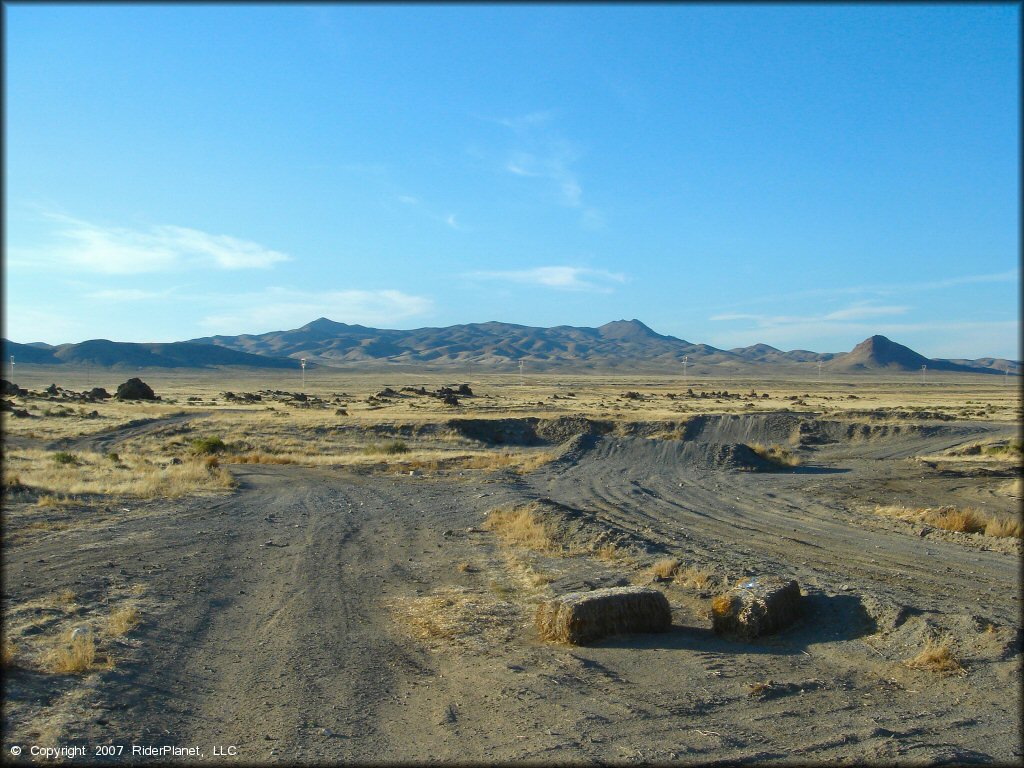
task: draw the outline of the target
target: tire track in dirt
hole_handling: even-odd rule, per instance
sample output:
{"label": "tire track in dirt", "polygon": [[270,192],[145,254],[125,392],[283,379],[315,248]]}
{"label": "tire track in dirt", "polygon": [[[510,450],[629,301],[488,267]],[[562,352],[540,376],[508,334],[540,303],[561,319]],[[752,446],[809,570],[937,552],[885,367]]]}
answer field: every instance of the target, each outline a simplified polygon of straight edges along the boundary
{"label": "tire track in dirt", "polygon": [[137,419],[111,429],[74,438],[64,438],[51,442],[45,447],[49,450],[74,450],[106,453],[114,446],[127,440],[137,438],[170,426],[182,424],[212,415],[210,411],[180,413],[164,417]]}
{"label": "tire track in dirt", "polygon": [[[712,472],[672,462],[673,453],[658,445],[636,438],[604,439],[583,464],[537,480],[544,483],[544,494],[564,503],[594,508],[599,516],[681,554],[712,559],[738,576],[744,567],[779,568],[808,583],[835,590],[844,584],[860,583],[884,592],[899,591],[904,599],[925,600],[928,605],[965,611],[965,596],[978,595],[970,601],[983,616],[991,612],[983,593],[1012,588],[1018,583],[1017,558],[1005,553],[969,549],[952,542],[918,538],[864,527],[840,502],[830,505],[807,496],[805,486],[831,483],[845,476],[806,471],[769,473]],[[937,450],[977,438],[977,432],[928,438],[927,450]],[[840,463],[854,475],[872,475],[877,469],[851,459]],[[1013,616],[1005,610],[992,617],[1007,623]],[[899,452],[918,452],[913,440]]]}

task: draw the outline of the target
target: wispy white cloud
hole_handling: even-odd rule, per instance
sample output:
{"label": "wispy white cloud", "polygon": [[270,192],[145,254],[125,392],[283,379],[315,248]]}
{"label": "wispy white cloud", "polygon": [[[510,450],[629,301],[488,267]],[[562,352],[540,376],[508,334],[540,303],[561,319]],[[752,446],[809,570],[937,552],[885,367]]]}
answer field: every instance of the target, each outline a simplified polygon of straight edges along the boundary
{"label": "wispy white cloud", "polygon": [[774,329],[786,326],[795,326],[803,328],[827,325],[848,324],[852,321],[904,314],[911,308],[906,306],[884,306],[861,302],[847,307],[824,314],[808,315],[776,315],[749,313],[725,313],[712,316],[708,319],[715,321],[747,321],[755,327],[762,329]]}
{"label": "wispy white cloud", "polygon": [[549,111],[539,111],[512,118],[481,118],[501,125],[509,129],[515,134],[517,147],[507,154],[502,166],[505,172],[524,179],[535,179],[545,182],[559,204],[578,210],[583,214],[583,222],[589,226],[602,224],[601,212],[586,203],[582,184],[575,166],[582,154],[577,146],[561,137],[552,129],[553,113]]}
{"label": "wispy white cloud", "polygon": [[907,306],[883,306],[861,303],[823,315],[823,319],[827,321],[854,320],[904,314],[911,308]]}
{"label": "wispy white cloud", "polygon": [[529,269],[500,271],[476,271],[464,275],[472,279],[493,280],[541,286],[560,290],[579,291],[612,292],[611,283],[624,283],[627,279],[625,275],[604,270],[569,266],[547,266]]}
{"label": "wispy white cloud", "polygon": [[549,110],[543,110],[512,117],[500,118],[487,117],[477,115],[478,119],[498,124],[517,132],[522,132],[549,123],[555,114]]}
{"label": "wispy white cloud", "polygon": [[79,271],[106,274],[141,274],[185,269],[208,268],[228,270],[251,269],[266,269],[292,257],[254,242],[227,235],[219,235],[179,226],[159,225],[143,230],[120,227],[102,226],[60,214],[49,214],[48,218],[56,223],[57,244],[47,248],[20,249],[12,253],[12,264],[19,267],[60,266]]}
{"label": "wispy white cloud", "polygon": [[434,304],[430,298],[408,294],[394,289],[372,290],[303,291],[279,287],[253,293],[204,296],[202,302],[224,307],[224,311],[206,315],[200,321],[201,325],[218,333],[254,333],[298,327],[318,317],[324,316],[336,321],[381,327],[428,314],[433,310]]}
{"label": "wispy white cloud", "polygon": [[166,297],[171,294],[173,290],[158,291],[129,288],[121,289],[105,289],[93,291],[85,294],[86,298],[92,299],[103,302],[127,302],[150,301]]}
{"label": "wispy white cloud", "polygon": [[942,279],[909,283],[868,284],[855,286],[832,287],[750,297],[742,302],[717,305],[722,309],[735,306],[748,306],[754,304],[767,304],[809,298],[838,298],[842,297],[871,296],[879,298],[898,298],[907,294],[945,289],[964,285],[990,283],[1019,283],[1021,275],[1018,269],[999,272],[956,276]]}

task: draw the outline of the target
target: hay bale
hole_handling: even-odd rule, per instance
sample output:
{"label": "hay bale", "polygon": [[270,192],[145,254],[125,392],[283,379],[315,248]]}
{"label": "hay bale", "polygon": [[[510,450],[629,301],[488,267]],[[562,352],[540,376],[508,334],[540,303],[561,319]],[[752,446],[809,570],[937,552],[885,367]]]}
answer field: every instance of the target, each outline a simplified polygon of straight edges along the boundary
{"label": "hay bale", "polygon": [[785,628],[799,615],[801,604],[801,594],[797,581],[771,576],[742,579],[732,590],[716,597],[712,602],[712,614],[713,628],[716,633],[732,635],[750,639]]}
{"label": "hay bale", "polygon": [[579,645],[613,634],[667,631],[671,625],[671,612],[666,596],[659,590],[647,587],[613,587],[584,592],[568,593],[545,602],[539,606],[536,617],[537,630],[544,639]]}

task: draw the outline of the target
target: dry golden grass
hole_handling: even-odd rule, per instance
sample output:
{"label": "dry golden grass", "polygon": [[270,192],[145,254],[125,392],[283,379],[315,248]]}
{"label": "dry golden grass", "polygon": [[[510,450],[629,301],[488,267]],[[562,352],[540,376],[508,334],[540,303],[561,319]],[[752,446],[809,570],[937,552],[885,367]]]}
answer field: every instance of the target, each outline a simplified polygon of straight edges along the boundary
{"label": "dry golden grass", "polygon": [[986,535],[998,537],[1007,537],[1024,538],[1024,525],[1020,519],[996,518],[991,518],[986,522],[984,532]]}
{"label": "dry golden grass", "polygon": [[709,588],[715,581],[716,577],[714,572],[694,565],[690,565],[683,568],[678,569],[674,575],[674,582],[686,587],[702,591]]}
{"label": "dry golden grass", "polygon": [[800,459],[787,449],[779,444],[774,444],[767,446],[756,442],[749,445],[750,449],[763,459],[778,466],[793,467],[800,465]]}
{"label": "dry golden grass", "polygon": [[961,509],[951,506],[936,508],[912,508],[899,505],[875,506],[875,514],[895,517],[912,522],[922,523],[946,530],[965,533],[983,533],[990,536],[1021,538],[1024,534],[1024,526],[1019,519],[1009,519],[995,516],[991,513],[969,508]]}
{"label": "dry golden grass", "polygon": [[10,640],[5,638],[2,644],[2,665],[4,669],[9,669],[15,666],[18,654],[18,648],[16,644]]}
{"label": "dry golden grass", "polygon": [[922,669],[947,674],[956,674],[965,675],[966,671],[951,650],[947,642],[937,642],[929,638],[924,648],[914,657],[904,662],[906,666],[916,669]]}
{"label": "dry golden grass", "polygon": [[58,496],[49,494],[42,494],[37,498],[36,506],[43,508],[56,508],[70,505],[74,503],[74,500],[67,497]]}
{"label": "dry golden grass", "polygon": [[106,630],[107,635],[113,637],[120,637],[130,631],[141,622],[141,615],[137,608],[131,605],[113,609],[108,619]]}
{"label": "dry golden grass", "polygon": [[650,569],[650,574],[652,578],[667,580],[672,579],[683,565],[680,560],[673,558],[665,558],[655,562]]}
{"label": "dry golden grass", "polygon": [[493,531],[503,543],[543,552],[559,551],[561,548],[554,539],[554,533],[550,525],[541,519],[530,506],[497,508],[489,513],[484,523],[484,528]]}
{"label": "dry golden grass", "polygon": [[43,656],[41,663],[44,670],[56,674],[81,674],[92,670],[96,665],[96,646],[94,638],[90,632],[84,632],[73,638],[68,634],[65,639]]}
{"label": "dry golden grass", "polygon": [[283,465],[296,463],[295,460],[289,457],[266,453],[257,451],[247,453],[231,457],[232,463],[247,464],[274,464]]}
{"label": "dry golden grass", "polygon": [[720,616],[726,616],[731,612],[733,599],[731,596],[725,594],[715,595],[711,602],[711,611],[713,615]]}
{"label": "dry golden grass", "polygon": [[512,603],[459,587],[444,587],[429,595],[412,598],[398,598],[386,602],[393,618],[400,627],[417,639],[433,641],[461,639],[475,635],[491,640],[507,639],[511,634],[519,610]]}
{"label": "dry golden grass", "polygon": [[74,592],[68,588],[58,593],[57,600],[60,604],[67,605],[73,604],[75,602],[76,596]]}
{"label": "dry golden grass", "polygon": [[5,453],[5,472],[17,472],[23,483],[41,494],[37,503],[41,506],[63,506],[69,503],[68,494],[90,494],[147,498],[159,498],[183,496],[199,490],[215,491],[234,488],[234,481],[229,472],[216,466],[208,466],[201,460],[186,460],[178,464],[160,465],[141,455],[121,454],[122,464],[114,464],[100,453],[78,453],[78,463],[55,465],[49,452],[33,449],[13,449]]}

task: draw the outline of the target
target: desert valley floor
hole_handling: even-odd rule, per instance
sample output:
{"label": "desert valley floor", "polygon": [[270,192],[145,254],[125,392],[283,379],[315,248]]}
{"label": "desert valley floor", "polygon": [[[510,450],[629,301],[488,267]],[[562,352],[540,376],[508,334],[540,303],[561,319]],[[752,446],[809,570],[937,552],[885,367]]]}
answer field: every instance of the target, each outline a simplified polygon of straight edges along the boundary
{"label": "desert valley floor", "polygon": [[[41,370],[18,376],[30,393],[9,400],[24,416],[4,413],[3,589],[4,637],[3,758],[37,763],[28,748],[85,746],[85,761],[148,763],[158,758],[131,754],[131,746],[200,748],[183,762],[290,763],[735,763],[739,762],[1016,763],[1021,757],[1020,393],[999,376],[951,376],[922,386],[917,379],[847,378],[835,381],[702,381],[665,377],[500,377],[380,373],[320,379],[298,398],[299,383],[140,373],[163,399],[156,402],[86,402],[71,395],[99,379]],[[666,633],[615,635],[582,647],[545,642],[533,626],[537,604],[555,594],[628,584],[654,585],[668,597],[674,622]],[[793,577],[803,592],[801,617],[785,630],[748,642],[714,634],[708,607],[713,596],[742,578]],[[77,670],[59,667],[77,629],[95,651]],[[454,406],[436,393],[468,381]],[[107,372],[102,384],[111,390],[127,375]],[[102,745],[124,746],[120,755],[96,757]],[[954,512],[969,522],[947,526]]]}

